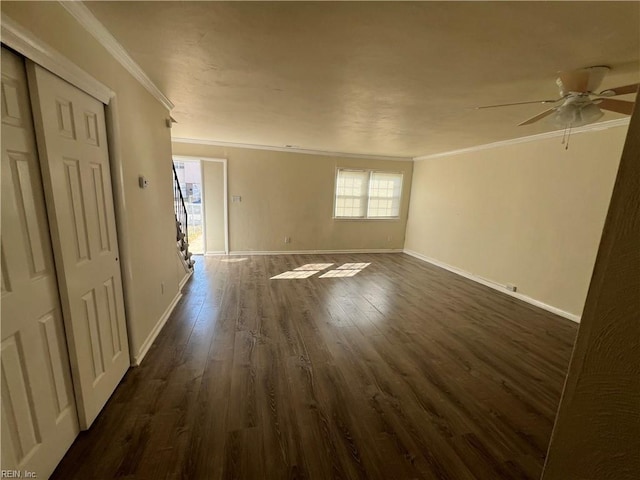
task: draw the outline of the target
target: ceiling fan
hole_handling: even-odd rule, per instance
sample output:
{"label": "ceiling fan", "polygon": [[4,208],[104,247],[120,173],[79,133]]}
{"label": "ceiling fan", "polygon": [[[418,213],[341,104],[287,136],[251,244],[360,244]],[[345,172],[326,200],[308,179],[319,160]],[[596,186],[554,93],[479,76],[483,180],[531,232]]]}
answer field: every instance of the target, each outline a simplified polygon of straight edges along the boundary
{"label": "ceiling fan", "polygon": [[479,109],[538,103],[543,104],[558,104],[520,123],[519,126],[528,125],[550,116],[549,121],[558,127],[567,128],[577,127],[595,122],[605,113],[601,110],[606,110],[624,114],[631,115],[635,102],[609,98],[615,96],[635,93],[639,88],[640,84],[632,84],[609,89],[595,93],[609,69],[605,66],[594,66],[571,71],[560,72],[556,82],[559,88],[559,98],[555,99],[520,102],[476,107]]}

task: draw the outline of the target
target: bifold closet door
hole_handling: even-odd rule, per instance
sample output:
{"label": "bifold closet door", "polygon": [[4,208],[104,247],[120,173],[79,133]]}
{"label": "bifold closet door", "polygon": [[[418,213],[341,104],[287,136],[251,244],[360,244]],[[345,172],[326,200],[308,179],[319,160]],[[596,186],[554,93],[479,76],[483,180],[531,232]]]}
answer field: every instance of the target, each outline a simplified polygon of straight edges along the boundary
{"label": "bifold closet door", "polygon": [[1,62],[2,123],[1,246],[2,299],[1,304],[1,383],[2,387],[1,448],[1,470],[33,471],[39,478],[48,478],[77,435],[79,430],[57,283],[28,92],[24,59],[2,47]]}
{"label": "bifold closet door", "polygon": [[116,228],[106,134],[104,107],[102,103],[39,66],[27,61],[27,71],[45,194],[55,256],[80,428],[88,429],[130,366]]}

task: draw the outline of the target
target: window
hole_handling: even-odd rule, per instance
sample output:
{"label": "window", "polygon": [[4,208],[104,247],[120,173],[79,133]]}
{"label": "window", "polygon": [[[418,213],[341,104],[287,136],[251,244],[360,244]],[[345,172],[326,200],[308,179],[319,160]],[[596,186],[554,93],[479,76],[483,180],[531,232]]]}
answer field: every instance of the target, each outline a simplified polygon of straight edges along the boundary
{"label": "window", "polygon": [[402,173],[379,172],[367,170],[358,170],[338,169],[336,180],[334,218],[341,218],[386,219],[399,217],[403,177]]}

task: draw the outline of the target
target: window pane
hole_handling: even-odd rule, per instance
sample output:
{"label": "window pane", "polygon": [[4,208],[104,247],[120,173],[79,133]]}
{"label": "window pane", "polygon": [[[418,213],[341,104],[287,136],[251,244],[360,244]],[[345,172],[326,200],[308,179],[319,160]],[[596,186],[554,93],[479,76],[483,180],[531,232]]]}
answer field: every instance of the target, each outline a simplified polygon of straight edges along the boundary
{"label": "window pane", "polygon": [[367,216],[371,218],[382,217],[395,217],[399,216],[403,174],[390,173],[372,172],[371,177],[371,186],[369,192],[369,206]]}
{"label": "window pane", "polygon": [[364,217],[368,188],[369,172],[365,171],[360,171],[344,170],[340,169],[337,174],[336,187],[335,209],[334,213],[335,217]]}

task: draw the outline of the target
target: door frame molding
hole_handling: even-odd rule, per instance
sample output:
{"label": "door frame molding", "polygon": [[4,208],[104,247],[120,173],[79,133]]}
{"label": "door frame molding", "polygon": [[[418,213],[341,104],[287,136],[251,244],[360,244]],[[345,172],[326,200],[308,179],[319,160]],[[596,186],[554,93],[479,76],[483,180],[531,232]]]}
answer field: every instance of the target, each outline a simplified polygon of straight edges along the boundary
{"label": "door frame molding", "polygon": [[[204,162],[217,162],[223,164],[223,196],[224,231],[225,247],[224,254],[229,255],[229,225],[228,202],[228,161],[224,158],[206,157],[200,156],[174,155],[172,157],[174,161],[201,161],[201,167],[202,193],[201,191],[203,210],[202,210],[204,229],[203,227],[204,255],[207,255],[206,242],[206,219],[204,218],[206,211],[206,207],[205,202],[206,194],[204,186]],[[220,252],[214,252],[217,254]]]}
{"label": "door frame molding", "polygon": [[132,299],[131,285],[133,276],[132,271],[130,250],[127,240],[130,231],[125,220],[127,208],[124,187],[123,159],[121,151],[118,98],[114,91],[74,63],[31,31],[23,27],[4,12],[0,18],[1,43],[14,50],[32,62],[41,66],[104,104],[112,188],[114,204],[124,304],[131,365],[132,361],[131,328],[130,324]]}
{"label": "door frame molding", "polygon": [[115,95],[112,90],[76,65],[62,54],[16,22],[3,12],[1,20],[1,42],[30,60],[55,74],[76,87],[107,105]]}

